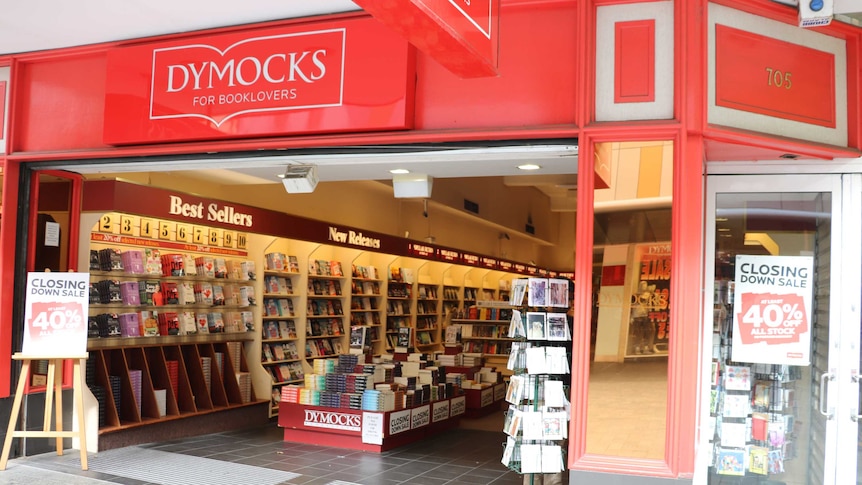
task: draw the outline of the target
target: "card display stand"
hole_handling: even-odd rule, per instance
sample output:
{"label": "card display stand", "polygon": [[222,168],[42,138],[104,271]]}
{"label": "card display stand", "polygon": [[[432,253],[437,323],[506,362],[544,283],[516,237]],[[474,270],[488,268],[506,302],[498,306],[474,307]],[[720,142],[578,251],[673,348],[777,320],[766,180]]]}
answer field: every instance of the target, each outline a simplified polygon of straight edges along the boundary
{"label": "card display stand", "polygon": [[[330,446],[378,453],[421,440],[457,426],[466,410],[466,397],[462,395],[451,398],[434,401],[417,407],[394,411],[371,411],[313,406],[284,402],[279,403],[278,425],[284,429],[284,441],[305,444]],[[379,432],[383,434],[375,439],[368,436],[372,420],[381,427]]]}
{"label": "card display stand", "polygon": [[[17,437],[28,438],[56,438],[56,454],[63,455],[63,438],[77,438],[79,443],[81,466],[82,470],[88,469],[83,396],[83,384],[81,369],[81,363],[89,357],[85,354],[61,357],[53,356],[37,356],[17,354],[13,355],[13,359],[22,361],[22,367],[9,420],[0,463],[0,469],[5,471],[13,438]],[[48,360],[47,382],[43,428],[41,431],[29,430],[15,430],[20,411],[26,382],[30,375],[30,363],[37,360]],[[73,365],[73,396],[77,422],[77,430],[63,431],[62,366],[63,360],[71,360]],[[53,414],[55,427],[51,430],[51,420]],[[52,398],[56,400],[52,411]]]}
{"label": "card display stand", "polygon": [[516,338],[507,365],[512,372],[504,399],[511,404],[507,410],[503,430],[507,435],[501,462],[512,470],[524,475],[524,483],[544,483],[559,476],[565,469],[564,452],[566,445],[569,415],[566,411],[571,370],[571,323],[566,314],[569,297],[569,281],[560,279],[529,278],[513,281],[511,304],[513,308],[509,336]]}

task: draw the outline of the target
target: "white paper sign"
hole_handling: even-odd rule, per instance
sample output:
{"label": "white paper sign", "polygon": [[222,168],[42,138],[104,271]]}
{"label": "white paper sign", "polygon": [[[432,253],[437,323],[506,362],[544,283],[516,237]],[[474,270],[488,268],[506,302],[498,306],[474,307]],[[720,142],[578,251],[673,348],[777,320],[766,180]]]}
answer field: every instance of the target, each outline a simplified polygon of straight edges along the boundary
{"label": "white paper sign", "polygon": [[813,258],[806,256],[762,256],[738,255],[736,259],[735,290],[733,304],[733,333],[732,360],[738,362],[795,365],[806,365],[810,363],[812,289],[813,285]]}
{"label": "white paper sign", "polygon": [[28,274],[25,300],[24,333],[22,354],[35,356],[52,357],[78,356],[87,353],[87,320],[89,297],[89,273],[59,273],[37,272]]}
{"label": "white paper sign", "polygon": [[384,413],[364,412],[362,416],[362,442],[370,444],[381,445],[383,444],[383,439]]}

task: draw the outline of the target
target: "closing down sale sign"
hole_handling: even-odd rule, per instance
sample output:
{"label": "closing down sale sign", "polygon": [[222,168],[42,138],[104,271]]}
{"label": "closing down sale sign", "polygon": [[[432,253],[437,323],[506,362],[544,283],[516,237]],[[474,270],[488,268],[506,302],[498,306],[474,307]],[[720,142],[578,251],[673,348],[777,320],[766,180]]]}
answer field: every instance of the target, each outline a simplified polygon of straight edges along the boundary
{"label": "closing down sale sign", "polygon": [[797,365],[809,365],[810,359],[811,327],[810,323],[813,276],[813,258],[806,256],[760,256],[738,255],[736,259],[735,292],[733,303],[733,337],[732,360],[738,362]]}

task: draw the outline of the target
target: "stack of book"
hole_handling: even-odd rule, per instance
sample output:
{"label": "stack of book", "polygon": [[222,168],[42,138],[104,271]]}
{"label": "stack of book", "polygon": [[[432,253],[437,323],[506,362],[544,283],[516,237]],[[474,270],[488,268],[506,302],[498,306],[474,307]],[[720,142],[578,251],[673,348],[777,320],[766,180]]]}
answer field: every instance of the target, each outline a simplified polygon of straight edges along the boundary
{"label": "stack of book", "polygon": [[131,385],[132,390],[139,416],[141,415],[142,409],[141,389],[142,381],[142,371],[135,369],[129,369],[129,374]]}
{"label": "stack of book", "polygon": [[166,365],[168,373],[168,376],[173,392],[175,398],[179,400],[178,391],[178,385],[179,365],[178,361],[174,360],[166,360]]}
{"label": "stack of book", "polygon": [[201,359],[201,364],[206,387],[208,393],[211,393],[211,387],[212,365],[212,358],[204,356]]}

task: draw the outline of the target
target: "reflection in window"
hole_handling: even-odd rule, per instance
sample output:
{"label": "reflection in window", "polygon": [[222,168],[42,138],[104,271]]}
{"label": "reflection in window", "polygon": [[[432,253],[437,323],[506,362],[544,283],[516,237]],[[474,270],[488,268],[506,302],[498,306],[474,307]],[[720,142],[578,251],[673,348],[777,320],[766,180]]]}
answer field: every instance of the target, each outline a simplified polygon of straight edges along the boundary
{"label": "reflection in window", "polygon": [[596,164],[611,167],[603,174],[608,187],[595,189],[594,212],[593,286],[595,301],[592,318],[590,379],[588,391],[587,432],[587,453],[592,454],[663,460],[665,447],[669,338],[670,255],[673,142],[652,142],[601,143],[596,145]]}

